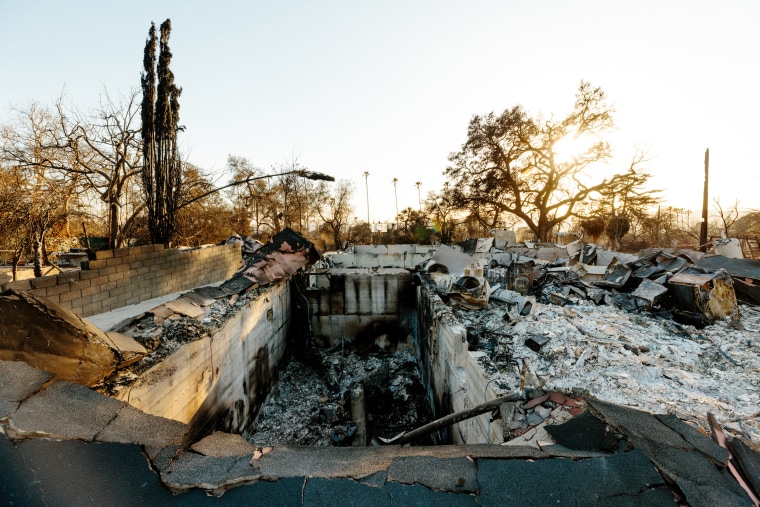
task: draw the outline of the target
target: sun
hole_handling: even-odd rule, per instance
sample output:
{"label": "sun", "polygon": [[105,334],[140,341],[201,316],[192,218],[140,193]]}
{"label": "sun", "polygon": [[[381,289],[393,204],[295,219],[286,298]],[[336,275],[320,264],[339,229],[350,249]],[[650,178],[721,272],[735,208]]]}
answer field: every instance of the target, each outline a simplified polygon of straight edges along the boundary
{"label": "sun", "polygon": [[585,135],[577,136],[573,133],[569,133],[554,143],[552,149],[556,163],[560,163],[569,162],[583,154],[587,151],[595,144],[595,140],[591,136]]}

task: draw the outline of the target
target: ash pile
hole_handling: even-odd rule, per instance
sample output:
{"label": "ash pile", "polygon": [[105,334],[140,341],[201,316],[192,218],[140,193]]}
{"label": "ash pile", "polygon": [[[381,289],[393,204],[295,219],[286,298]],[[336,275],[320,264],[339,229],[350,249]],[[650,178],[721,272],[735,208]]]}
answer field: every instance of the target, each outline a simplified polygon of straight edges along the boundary
{"label": "ash pile", "polygon": [[[719,420],[727,433],[760,445],[760,316],[754,291],[760,284],[760,262],[691,252],[654,250],[632,255],[608,251],[579,242],[564,246],[549,245],[496,249],[491,238],[473,245],[441,246],[431,260],[418,268],[418,281],[440,295],[467,329],[469,349],[481,366],[504,391],[521,389],[528,378],[540,391],[565,393],[569,396],[589,396],[693,421],[706,432],[705,422],[710,414]],[[540,406],[501,414],[505,440],[520,436],[555,415]]]}
{"label": "ash pile", "polygon": [[[262,406],[256,419],[244,436],[250,442],[259,447],[282,445],[347,446],[379,445],[432,420],[432,413],[414,356],[402,346],[396,350],[362,353],[354,349],[350,341],[345,338],[335,348],[323,350],[313,348],[305,355],[294,358],[286,367],[266,403]],[[428,439],[419,443],[434,443]]]}

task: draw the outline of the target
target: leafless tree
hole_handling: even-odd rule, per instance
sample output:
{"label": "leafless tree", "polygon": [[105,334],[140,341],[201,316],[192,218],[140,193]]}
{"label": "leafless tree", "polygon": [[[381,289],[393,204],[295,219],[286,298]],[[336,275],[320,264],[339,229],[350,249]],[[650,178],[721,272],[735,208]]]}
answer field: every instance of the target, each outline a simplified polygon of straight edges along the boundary
{"label": "leafless tree", "polygon": [[139,112],[138,91],[134,91],[114,101],[104,88],[99,108],[85,115],[74,108],[66,109],[60,99],[56,104],[62,137],[59,143],[63,149],[70,151],[76,163],[64,169],[74,174],[84,186],[84,190],[93,189],[107,206],[107,235],[109,248],[118,248],[126,245],[125,227],[144,209],[144,202],[140,197],[137,181],[141,172],[140,159],[141,154],[140,133],[137,123]]}
{"label": "leafless tree", "polygon": [[348,223],[355,210],[351,204],[355,190],[353,184],[348,180],[340,180],[332,190],[322,181],[318,184],[314,193],[314,201],[317,212],[323,223],[324,230],[328,231],[335,249],[341,249],[345,247],[345,243],[350,240],[348,236]]}
{"label": "leafless tree", "polygon": [[714,198],[714,207],[718,212],[722,227],[722,232],[726,238],[731,237],[729,232],[731,228],[739,218],[739,203],[738,199],[730,208],[724,210],[723,206],[722,206],[718,197]]}

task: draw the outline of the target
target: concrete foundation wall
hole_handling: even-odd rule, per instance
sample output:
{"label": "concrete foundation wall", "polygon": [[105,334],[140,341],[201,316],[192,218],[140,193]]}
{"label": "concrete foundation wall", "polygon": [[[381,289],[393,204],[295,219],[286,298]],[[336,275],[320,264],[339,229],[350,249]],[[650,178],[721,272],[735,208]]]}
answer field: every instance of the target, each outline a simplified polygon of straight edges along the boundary
{"label": "concrete foundation wall", "polygon": [[84,317],[106,312],[111,310],[175,292],[190,289],[229,278],[240,265],[241,254],[239,245],[223,245],[189,250],[165,249],[163,245],[148,245],[137,247],[100,251],[96,252],[97,259],[84,263],[83,270],[13,282],[0,285],[0,291],[11,288],[44,297]]}
{"label": "concrete foundation wall", "polygon": [[360,348],[367,348],[387,342],[392,346],[400,341],[410,344],[415,334],[416,318],[415,294],[410,273],[403,269],[378,269],[353,268],[349,269],[331,269],[309,275],[308,295],[312,333],[317,341],[323,346],[333,345],[348,337]]}
{"label": "concrete foundation wall", "polygon": [[[493,374],[488,357],[482,352],[468,351],[467,331],[450,310],[435,293],[419,287],[418,306],[419,322],[417,340],[417,352],[424,382],[429,385],[438,411],[437,417],[465,410],[508,393],[498,384],[491,381]],[[502,443],[504,439],[500,420],[491,421],[491,413],[487,413],[452,425],[449,436],[454,444]]]}
{"label": "concrete foundation wall", "polygon": [[242,432],[252,421],[276,380],[285,354],[290,310],[290,283],[281,282],[255,300],[242,307],[215,335],[186,344],[160,363],[141,374],[131,386],[118,394],[118,398],[122,399],[146,413],[187,423],[196,430],[213,423],[216,427],[231,432]]}
{"label": "concrete foundation wall", "polygon": [[352,267],[369,268],[412,268],[430,258],[434,254],[436,247],[428,245],[354,245],[354,253],[329,254],[330,263],[337,268],[348,268]]}

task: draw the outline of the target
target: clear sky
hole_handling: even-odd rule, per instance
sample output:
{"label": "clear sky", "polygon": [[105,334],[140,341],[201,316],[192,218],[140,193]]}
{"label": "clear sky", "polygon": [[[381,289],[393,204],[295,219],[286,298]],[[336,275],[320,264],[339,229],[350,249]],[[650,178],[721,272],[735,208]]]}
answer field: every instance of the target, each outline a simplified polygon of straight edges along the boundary
{"label": "clear sky", "polygon": [[755,0],[622,2],[606,0],[508,1],[218,1],[213,3],[190,0],[110,2],[98,1],[0,0],[0,123],[11,117],[10,107],[51,103],[64,91],[66,100],[85,110],[95,107],[104,88],[112,95],[138,89],[143,50],[150,22],[172,21],[171,47],[176,81],[181,88],[181,143],[190,161],[208,171],[222,173],[229,154],[248,158],[255,166],[266,168],[291,161],[356,183],[356,216],[367,217],[364,171],[368,171],[370,220],[392,220],[395,210],[392,178],[398,178],[398,207],[417,206],[416,181],[421,181],[422,195],[441,188],[449,153],[462,147],[470,117],[522,104],[530,113],[567,114],[581,79],[603,88],[614,105],[617,130],[611,140],[622,168],[639,145],[648,148],[652,187],[661,188],[668,204],[701,213],[704,149],[710,148],[711,196],[729,206],[738,198],[742,209],[760,209],[760,2]]}

